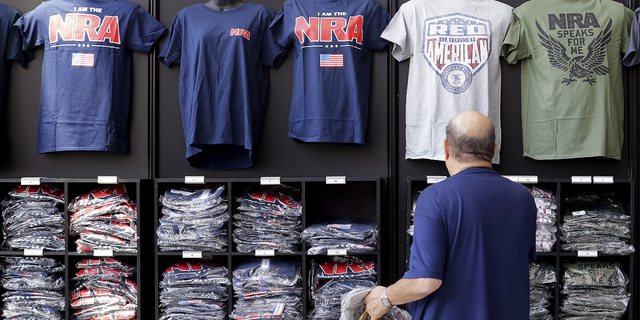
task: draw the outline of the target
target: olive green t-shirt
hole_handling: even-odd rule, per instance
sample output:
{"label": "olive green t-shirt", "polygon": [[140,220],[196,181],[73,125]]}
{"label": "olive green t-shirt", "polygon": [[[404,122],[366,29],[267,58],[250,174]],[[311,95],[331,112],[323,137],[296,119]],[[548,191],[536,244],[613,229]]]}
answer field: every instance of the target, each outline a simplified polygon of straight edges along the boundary
{"label": "olive green t-shirt", "polygon": [[523,154],[534,159],[543,160],[596,157],[606,157],[620,160],[624,136],[624,100],[621,59],[627,45],[634,12],[620,3],[609,0],[531,0],[513,10],[514,21],[503,43],[503,50],[506,60],[511,64],[521,59],[521,94],[523,137]]}

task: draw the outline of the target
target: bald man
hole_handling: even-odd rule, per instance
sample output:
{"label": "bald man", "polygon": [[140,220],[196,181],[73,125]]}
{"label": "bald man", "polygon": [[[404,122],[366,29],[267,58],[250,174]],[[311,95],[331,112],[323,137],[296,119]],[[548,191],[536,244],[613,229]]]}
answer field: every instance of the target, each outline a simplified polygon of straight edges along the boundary
{"label": "bald man", "polygon": [[379,286],[370,292],[365,301],[372,320],[380,319],[392,305],[408,304],[413,319],[422,320],[508,320],[529,319],[529,263],[536,260],[535,240],[536,220],[536,207],[533,198],[527,188],[504,178],[492,170],[491,160],[496,147],[494,126],[487,117],[475,111],[465,111],[454,117],[447,126],[444,147],[447,168],[451,177],[424,190],[420,196],[415,209],[415,230],[408,270],[400,280],[387,288]]}

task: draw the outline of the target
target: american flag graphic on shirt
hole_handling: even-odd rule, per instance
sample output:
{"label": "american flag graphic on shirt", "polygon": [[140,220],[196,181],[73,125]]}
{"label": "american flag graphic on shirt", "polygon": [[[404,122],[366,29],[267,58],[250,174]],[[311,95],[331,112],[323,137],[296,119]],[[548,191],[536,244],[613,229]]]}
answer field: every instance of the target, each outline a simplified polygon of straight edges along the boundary
{"label": "american flag graphic on shirt", "polygon": [[320,67],[343,67],[343,54],[320,54]]}
{"label": "american flag graphic on shirt", "polygon": [[72,58],[72,66],[93,67],[94,65],[94,54],[84,53],[73,53]]}

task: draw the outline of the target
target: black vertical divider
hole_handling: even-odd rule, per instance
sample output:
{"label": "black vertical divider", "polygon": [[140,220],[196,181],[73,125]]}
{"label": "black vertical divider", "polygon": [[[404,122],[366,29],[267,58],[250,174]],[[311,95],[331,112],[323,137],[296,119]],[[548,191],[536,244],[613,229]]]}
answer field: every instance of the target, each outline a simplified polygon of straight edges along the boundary
{"label": "black vertical divider", "polygon": [[66,283],[64,291],[65,291],[66,306],[65,309],[65,319],[70,319],[72,313],[70,307],[70,296],[71,288],[69,284],[72,273],[70,271],[71,266],[69,264],[70,239],[71,241],[70,234],[69,236],[70,231],[68,205],[70,201],[69,186],[67,181],[63,183],[65,197],[64,212],[65,234],[65,242],[64,261],[65,269],[64,274],[64,278]]}
{"label": "black vertical divider", "polygon": [[[303,291],[302,292],[303,310],[303,314],[306,316],[311,309],[310,302],[310,294],[311,290],[309,276],[309,268],[310,260],[308,259],[306,254],[307,250],[307,244],[305,240],[301,240],[301,250],[302,254],[301,265]],[[302,194],[302,214],[301,221],[303,228],[307,227],[307,181],[303,181],[301,186]]]}
{"label": "black vertical divider", "polygon": [[556,313],[560,310],[560,295],[561,287],[562,275],[560,271],[562,266],[560,256],[560,231],[561,221],[560,217],[562,208],[561,205],[561,200],[563,196],[560,181],[556,182],[556,194],[557,208],[556,215],[557,213],[556,224],[557,229],[556,236],[556,241],[555,248],[554,252],[556,256],[555,262],[556,268],[556,283],[554,289],[554,302],[553,300],[554,309]]}

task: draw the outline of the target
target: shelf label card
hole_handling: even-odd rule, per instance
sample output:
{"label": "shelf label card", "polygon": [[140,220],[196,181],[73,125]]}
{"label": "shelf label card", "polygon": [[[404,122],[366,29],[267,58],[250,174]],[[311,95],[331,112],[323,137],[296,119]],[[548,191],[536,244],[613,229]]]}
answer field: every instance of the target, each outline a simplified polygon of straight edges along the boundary
{"label": "shelf label card", "polygon": [[271,261],[270,259],[262,259],[261,265],[261,269],[270,269]]}
{"label": "shelf label card", "polygon": [[118,177],[116,176],[98,176],[98,184],[118,184]]}
{"label": "shelf label card", "polygon": [[572,213],[573,216],[578,216],[585,215],[586,213],[586,211],[582,210],[573,212]]}
{"label": "shelf label card", "polygon": [[112,257],[113,255],[113,250],[111,249],[95,249],[93,252],[95,257]]}
{"label": "shelf label card", "polygon": [[203,176],[185,176],[185,180],[184,183],[187,184],[205,184],[205,177]]}
{"label": "shelf label card", "polygon": [[593,176],[593,183],[596,184],[613,184],[614,182],[614,177],[612,176]]}
{"label": "shelf label card", "polygon": [[598,257],[598,251],[596,250],[579,250],[578,253],[578,257]]}
{"label": "shelf label card", "polygon": [[519,176],[518,178],[518,182],[520,183],[527,184],[537,184],[538,182],[538,176]]}
{"label": "shelf label card", "polygon": [[346,256],[348,253],[347,249],[327,249],[327,255],[330,256]]}
{"label": "shelf label card", "polygon": [[261,177],[260,180],[260,184],[263,185],[279,185],[281,184],[280,179],[282,178],[278,177]]}
{"label": "shelf label card", "polygon": [[182,256],[184,258],[190,258],[199,259],[203,257],[202,251],[183,251]]}
{"label": "shelf label card", "polygon": [[591,184],[592,182],[592,177],[590,176],[572,176],[571,179],[571,183],[574,184]]}
{"label": "shelf label card", "polygon": [[442,181],[446,179],[448,177],[446,176],[427,176],[427,183],[430,184],[434,184]]}
{"label": "shelf label card", "polygon": [[508,179],[514,182],[519,182],[519,176],[508,175],[504,175],[503,177]]}
{"label": "shelf label card", "polygon": [[255,252],[255,256],[275,256],[275,250],[273,249],[256,249]]}
{"label": "shelf label card", "polygon": [[44,254],[44,250],[41,248],[37,248],[33,249],[25,249],[24,252],[24,256],[43,256]]}
{"label": "shelf label card", "polygon": [[41,183],[41,177],[25,177],[21,178],[21,185],[25,186],[36,185],[40,185]]}
{"label": "shelf label card", "polygon": [[326,179],[326,184],[346,184],[346,176],[327,176]]}

